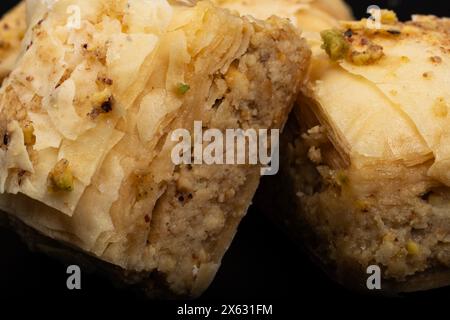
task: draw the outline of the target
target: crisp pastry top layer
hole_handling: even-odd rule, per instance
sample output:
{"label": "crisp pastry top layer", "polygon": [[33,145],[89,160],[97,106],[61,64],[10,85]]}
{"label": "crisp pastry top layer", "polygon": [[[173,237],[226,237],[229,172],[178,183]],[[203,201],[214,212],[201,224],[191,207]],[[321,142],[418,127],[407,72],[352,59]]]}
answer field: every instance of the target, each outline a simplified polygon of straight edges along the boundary
{"label": "crisp pastry top layer", "polygon": [[350,9],[342,0],[249,0],[214,0],[214,2],[220,6],[235,10],[244,15],[250,15],[260,19],[266,19],[273,15],[276,15],[285,18],[289,18],[292,23],[304,31],[320,31],[327,28],[338,26],[337,20],[348,20],[352,19],[352,14]]}
{"label": "crisp pastry top layer", "polygon": [[[234,59],[245,51],[249,42],[245,21],[226,12],[210,13],[214,8],[208,3],[201,2],[195,7],[168,3],[164,0],[142,1],[61,0],[48,7],[48,1],[41,1],[33,7],[29,28],[25,37],[26,49],[0,91],[0,126],[2,141],[0,152],[0,192],[25,195],[70,216],[79,208],[83,193],[89,187],[99,190],[99,200],[105,212],[118,197],[117,190],[124,176],[112,149],[125,136],[136,129],[142,146],[148,147],[157,133],[158,127],[168,114],[174,114],[183,102],[184,96],[182,90],[185,85],[185,75],[189,70],[202,73],[200,66],[190,65],[191,57],[212,46],[218,54],[212,58],[215,67],[226,69]],[[68,163],[72,176],[70,191],[50,190],[49,181],[51,173],[61,166],[61,161]],[[220,20],[221,15],[228,19],[230,26],[220,33],[215,30],[203,30],[204,22],[213,19]],[[132,120],[123,118],[145,88],[150,88],[140,100],[139,112]],[[75,17],[80,12],[81,22]],[[60,173],[59,181],[65,177]],[[146,147],[147,153],[153,149]]]}
{"label": "crisp pastry top layer", "polygon": [[343,22],[338,30],[330,30],[322,32],[322,41],[317,40],[313,48],[314,56],[310,73],[310,84],[306,94],[314,100],[314,109],[321,122],[329,129],[331,139],[337,150],[349,157],[352,165],[361,166],[372,163],[389,162],[399,162],[411,167],[433,160],[428,175],[450,186],[450,55],[449,20],[428,16],[414,16],[412,21],[405,23],[398,22],[393,12],[383,11],[381,28],[372,28],[371,21]]}

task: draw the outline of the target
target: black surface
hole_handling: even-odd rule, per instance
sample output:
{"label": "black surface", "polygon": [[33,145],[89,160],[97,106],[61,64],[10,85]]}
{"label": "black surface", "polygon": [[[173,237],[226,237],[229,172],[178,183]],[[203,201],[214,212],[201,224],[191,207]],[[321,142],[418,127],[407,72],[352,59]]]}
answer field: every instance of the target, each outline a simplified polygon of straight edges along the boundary
{"label": "black surface", "polygon": [[[198,302],[253,301],[270,303],[276,301],[296,301],[301,307],[319,300],[325,301],[324,310],[332,302],[356,302],[359,297],[335,284],[317,269],[288,238],[266,220],[264,216],[252,208],[240,227],[236,238],[224,259],[223,264],[213,284]],[[83,275],[83,288],[79,293],[66,290],[66,281],[65,266],[41,254],[30,253],[17,237],[11,232],[0,228],[0,296],[19,297],[32,300],[38,298],[52,301],[56,299],[78,297],[95,300],[101,298],[142,299],[139,295],[127,291],[116,289],[107,281],[98,276]],[[390,7],[395,9],[403,20],[413,13],[427,13],[442,16],[450,16],[450,5],[448,1],[405,0],[401,1],[352,1],[356,17],[363,17],[369,5],[377,4],[381,7]],[[450,297],[450,289],[442,289],[408,296],[405,298],[417,301],[431,300]],[[1,0],[1,8],[4,12],[16,2]]]}

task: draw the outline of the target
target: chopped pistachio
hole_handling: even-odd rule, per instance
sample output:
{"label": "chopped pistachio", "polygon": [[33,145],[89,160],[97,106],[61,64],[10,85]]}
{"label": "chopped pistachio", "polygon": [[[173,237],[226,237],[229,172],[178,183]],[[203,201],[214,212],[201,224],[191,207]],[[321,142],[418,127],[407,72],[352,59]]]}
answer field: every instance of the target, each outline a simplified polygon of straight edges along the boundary
{"label": "chopped pistachio", "polygon": [[344,58],[349,50],[349,44],[345,38],[342,32],[338,30],[326,30],[321,32],[321,37],[323,41],[322,47],[333,61],[336,61]]}
{"label": "chopped pistachio", "polygon": [[419,245],[415,242],[411,240],[406,244],[406,248],[409,254],[412,255],[418,255],[420,251]]}
{"label": "chopped pistachio", "polygon": [[60,191],[69,192],[73,191],[74,187],[74,180],[72,172],[70,168],[68,160],[62,158],[55,166],[48,176],[47,182],[48,186],[48,190],[51,192],[56,192]]}
{"label": "chopped pistachio", "polygon": [[36,137],[34,134],[34,128],[32,123],[30,122],[26,122],[22,127],[22,129],[24,137],[24,142],[26,146],[31,146],[35,144],[36,142]]}
{"label": "chopped pistachio", "polygon": [[104,90],[96,93],[92,96],[92,101],[94,109],[95,108],[101,107],[105,102],[111,99],[111,92],[109,88],[105,88]]}
{"label": "chopped pistachio", "polygon": [[397,22],[398,22],[398,18],[395,12],[391,10],[381,10],[381,23],[386,24],[393,24]]}
{"label": "chopped pistachio", "polygon": [[338,171],[336,174],[336,182],[337,182],[339,186],[344,186],[348,185],[349,181],[349,177],[342,171]]}
{"label": "chopped pistachio", "polygon": [[190,86],[188,84],[180,83],[179,82],[177,89],[179,94],[183,95],[187,93],[190,90]]}
{"label": "chopped pistachio", "polygon": [[93,106],[92,111],[87,115],[93,119],[93,120],[97,118],[100,114],[107,113],[111,112],[113,108],[113,98],[111,92],[109,88],[106,88],[102,91],[98,92],[93,95],[91,99]]}
{"label": "chopped pistachio", "polygon": [[348,57],[349,61],[358,66],[373,64],[379,60],[384,56],[383,47],[374,44],[370,44],[366,49],[362,51],[352,50],[349,55]]}

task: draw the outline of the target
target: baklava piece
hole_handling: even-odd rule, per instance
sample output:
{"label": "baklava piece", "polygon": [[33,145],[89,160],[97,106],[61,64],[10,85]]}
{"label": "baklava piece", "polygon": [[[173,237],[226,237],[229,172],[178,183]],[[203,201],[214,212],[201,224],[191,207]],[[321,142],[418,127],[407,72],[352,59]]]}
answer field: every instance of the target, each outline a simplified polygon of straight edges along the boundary
{"label": "baklava piece", "polygon": [[293,184],[290,195],[297,209],[284,217],[285,225],[302,238],[313,255],[342,283],[366,290],[367,268],[373,265],[380,266],[383,275],[382,288],[388,291],[412,291],[450,285],[450,139],[450,61],[449,20],[428,16],[414,16],[412,22],[400,23],[393,12],[382,11],[379,29],[372,21],[342,22],[340,28],[321,31],[321,45],[314,46],[309,82],[295,108],[296,121],[292,121],[284,149],[284,172]]}
{"label": "baklava piece", "polygon": [[260,165],[175,165],[170,154],[177,142],[171,139],[171,132],[184,127],[193,136],[194,121],[202,121],[204,129],[217,129],[224,133],[226,129],[282,129],[309,64],[310,51],[298,32],[284,19],[271,18],[264,22],[241,17],[202,1],[193,6],[180,1],[108,0],[59,0],[50,8],[45,0],[34,7],[31,13],[25,53],[19,59],[13,71],[5,81],[0,92],[0,127],[2,138],[0,153],[0,207],[13,220],[28,226],[24,236],[34,247],[50,252],[63,252],[39,243],[29,230],[107,263],[131,283],[145,283],[150,295],[196,296],[206,289],[213,278],[242,218],[250,204],[260,178]]}

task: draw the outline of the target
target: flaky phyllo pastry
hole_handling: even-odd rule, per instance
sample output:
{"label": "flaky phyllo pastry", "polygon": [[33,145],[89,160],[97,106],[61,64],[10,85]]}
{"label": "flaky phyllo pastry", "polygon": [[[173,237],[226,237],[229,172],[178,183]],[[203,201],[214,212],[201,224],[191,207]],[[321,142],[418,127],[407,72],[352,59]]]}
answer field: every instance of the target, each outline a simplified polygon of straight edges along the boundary
{"label": "flaky phyllo pastry", "polygon": [[450,53],[449,20],[428,16],[415,16],[411,22],[400,23],[393,12],[383,10],[379,27],[374,21],[343,22],[339,29],[323,30],[313,49],[313,57],[308,84],[295,110],[298,119],[286,148],[286,160],[283,166],[294,185],[292,189],[297,208],[290,221],[299,221],[303,229],[310,230],[308,246],[336,275],[340,281],[358,280],[350,284],[366,289],[367,267],[374,265],[381,267],[383,278],[382,288],[402,291],[423,289],[450,284],[450,147]]}
{"label": "flaky phyllo pastry", "polygon": [[24,44],[25,50],[1,89],[0,208],[36,231],[119,267],[132,276],[130,281],[145,281],[152,294],[165,287],[177,295],[199,295],[213,278],[258,185],[261,168],[250,165],[174,165],[170,155],[175,143],[169,134],[180,127],[192,131],[194,120],[202,121],[204,127],[224,130],[230,128],[282,128],[308,63],[309,51],[297,31],[284,19],[272,18],[264,22],[243,18],[203,1],[193,6],[177,2],[133,0],[61,0],[48,7],[48,1],[34,3]]}
{"label": "flaky phyllo pastry", "polygon": [[[242,15],[249,15],[263,20],[267,19],[273,15],[289,19],[292,23],[303,31],[308,35],[312,32],[319,32],[325,29],[333,27],[338,27],[338,20],[351,20],[352,16],[351,9],[341,0],[212,0],[212,2],[221,7],[237,11]],[[20,43],[24,35],[26,27],[26,17],[25,2],[31,7],[40,1],[30,0],[22,0],[19,5],[4,16],[0,23],[0,43],[5,43],[0,48],[0,76],[1,78],[8,74],[12,67],[19,52],[20,47]],[[179,3],[192,4],[198,0],[179,0]],[[56,1],[54,0],[49,0],[48,4]],[[5,23],[8,27],[4,27]]]}
{"label": "flaky phyllo pastry", "polygon": [[213,2],[222,7],[238,11],[242,15],[249,15],[261,19],[266,19],[274,15],[290,19],[293,24],[305,32],[319,32],[324,29],[338,26],[338,20],[352,20],[352,14],[350,8],[341,0],[213,0]]}

